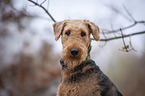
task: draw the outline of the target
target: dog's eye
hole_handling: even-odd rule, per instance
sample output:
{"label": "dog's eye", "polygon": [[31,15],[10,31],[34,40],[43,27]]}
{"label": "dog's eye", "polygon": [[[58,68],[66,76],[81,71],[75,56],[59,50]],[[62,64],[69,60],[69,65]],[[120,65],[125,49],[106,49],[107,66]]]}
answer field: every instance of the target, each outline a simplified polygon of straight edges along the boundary
{"label": "dog's eye", "polygon": [[81,32],[81,36],[83,37],[87,35],[86,34],[85,32]]}
{"label": "dog's eye", "polygon": [[70,35],[70,31],[68,31],[65,33],[68,37]]}

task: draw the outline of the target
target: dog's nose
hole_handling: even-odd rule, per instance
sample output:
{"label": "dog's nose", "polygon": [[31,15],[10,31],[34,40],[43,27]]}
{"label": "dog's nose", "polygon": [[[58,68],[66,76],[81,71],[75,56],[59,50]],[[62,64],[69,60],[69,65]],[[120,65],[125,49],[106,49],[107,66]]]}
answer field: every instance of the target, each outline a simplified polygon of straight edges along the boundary
{"label": "dog's nose", "polygon": [[79,50],[76,48],[72,48],[70,51],[70,53],[74,56],[78,54]]}

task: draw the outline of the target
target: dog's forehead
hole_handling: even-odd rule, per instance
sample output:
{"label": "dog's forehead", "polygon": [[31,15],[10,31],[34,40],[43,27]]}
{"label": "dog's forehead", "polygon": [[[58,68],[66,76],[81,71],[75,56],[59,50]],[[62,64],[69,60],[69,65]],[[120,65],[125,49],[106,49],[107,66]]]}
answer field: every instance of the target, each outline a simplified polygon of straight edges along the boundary
{"label": "dog's forehead", "polygon": [[81,29],[79,28],[83,28],[87,27],[86,23],[84,21],[80,20],[70,20],[72,21],[68,21],[66,24],[66,26],[72,28],[76,28],[74,29],[78,28]]}

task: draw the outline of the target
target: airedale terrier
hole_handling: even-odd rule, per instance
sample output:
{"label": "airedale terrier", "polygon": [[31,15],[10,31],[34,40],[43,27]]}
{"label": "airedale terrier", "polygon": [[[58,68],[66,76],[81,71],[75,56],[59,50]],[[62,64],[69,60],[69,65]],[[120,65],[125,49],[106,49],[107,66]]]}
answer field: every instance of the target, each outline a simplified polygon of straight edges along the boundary
{"label": "airedale terrier", "polygon": [[57,96],[122,96],[121,94],[116,87],[111,81],[99,68],[95,63],[92,59],[91,61],[89,54],[91,49],[91,44],[90,35],[91,33],[96,41],[97,41],[100,39],[100,35],[99,27],[93,23],[87,20],[66,20],[64,21],[58,22],[53,24],[54,32],[55,36],[55,40],[58,40],[60,37],[61,36],[63,48],[61,55],[62,60],[61,58],[60,62],[62,66],[62,81],[58,88]]}

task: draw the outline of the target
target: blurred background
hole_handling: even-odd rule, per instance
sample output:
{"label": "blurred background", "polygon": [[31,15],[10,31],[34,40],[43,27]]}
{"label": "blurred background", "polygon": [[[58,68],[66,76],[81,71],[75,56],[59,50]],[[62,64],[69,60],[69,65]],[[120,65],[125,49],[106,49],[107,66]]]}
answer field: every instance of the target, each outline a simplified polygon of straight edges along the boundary
{"label": "blurred background", "polygon": [[[43,9],[26,0],[0,0],[0,96],[56,96],[57,87],[60,82],[61,76],[61,67],[59,63],[60,57],[60,53],[62,49],[61,40],[55,41],[55,37],[53,31],[52,24],[54,23],[46,13]],[[118,39],[112,40],[107,42],[103,41],[95,42],[97,41],[92,40],[92,44],[91,57],[101,69],[114,83],[120,91],[124,96],[145,96],[145,33],[140,35],[133,36],[124,39],[129,51],[130,52],[125,52],[123,39]],[[86,19],[91,21],[98,25],[102,31],[100,32],[106,32],[110,30],[121,28],[128,26],[134,23],[134,21],[145,21],[145,5],[145,0],[34,0],[38,3],[45,7],[49,11],[56,21],[61,21],[67,19]],[[125,30],[123,30],[123,34],[130,34],[136,32],[145,31],[145,24],[141,24],[137,24],[134,26]],[[101,39],[106,39],[111,37],[120,36],[121,33],[110,33],[112,34],[103,33],[107,35],[101,35]]]}

